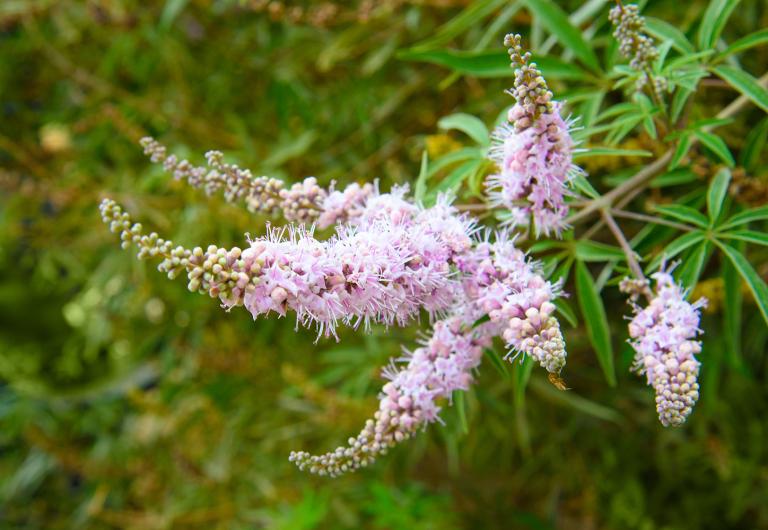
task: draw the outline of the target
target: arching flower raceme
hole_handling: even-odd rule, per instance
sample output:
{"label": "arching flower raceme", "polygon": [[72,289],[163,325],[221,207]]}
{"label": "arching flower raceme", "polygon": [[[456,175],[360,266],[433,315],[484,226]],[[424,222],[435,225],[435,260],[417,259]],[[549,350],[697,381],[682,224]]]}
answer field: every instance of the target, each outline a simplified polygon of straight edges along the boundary
{"label": "arching flower raceme", "polygon": [[571,136],[571,123],[562,118],[562,103],[553,101],[551,92],[535,63],[530,62],[530,52],[522,53],[519,35],[508,35],[504,43],[508,46],[512,64],[516,67],[514,88],[510,92],[516,99],[516,103],[508,113],[508,123],[497,128],[493,135],[494,144],[488,155],[497,167],[497,172],[489,176],[487,183],[491,205],[507,208],[511,214],[507,222],[512,226],[527,226],[532,222],[537,236],[541,234],[558,236],[567,225],[566,218],[569,210],[564,198],[570,193],[568,186],[572,178],[581,171],[573,162],[574,142]]}
{"label": "arching flower raceme", "polygon": [[629,325],[630,343],[636,352],[633,368],[640,374],[646,375],[648,384],[654,388],[659,418],[663,426],[678,426],[685,422],[699,396],[699,386],[697,380],[700,364],[696,357],[701,350],[701,342],[695,338],[699,335],[700,308],[706,305],[706,300],[702,298],[692,304],[686,301],[684,289],[675,283],[670,271],[661,270],[653,275],[656,285],[648,305],[644,309],[633,302],[634,316]]}
{"label": "arching flower raceme", "polygon": [[[358,468],[437,419],[441,404],[456,390],[466,390],[472,380],[472,373],[493,336],[503,337],[513,353],[530,355],[549,371],[559,373],[565,362],[565,351],[551,302],[560,290],[546,281],[506,231],[477,240],[474,221],[451,206],[447,197],[441,195],[434,206],[425,209],[406,199],[406,186],[382,194],[374,187],[352,185],[343,192],[332,191],[313,208],[319,219],[327,214],[335,225],[335,236],[319,241],[305,224],[267,230],[267,235],[250,240],[248,248],[221,249],[212,244],[207,248],[184,249],[153,234],[146,235],[115,202],[107,199],[101,205],[102,216],[114,232],[120,232],[124,247],[138,245],[140,258],[161,257],[159,269],[173,278],[186,272],[190,289],[219,299],[226,308],[243,305],[254,317],[275,312],[282,316],[293,310],[299,324],[316,326],[321,335],[334,335],[338,323],[355,326],[376,323],[403,325],[417,318],[421,309],[440,319],[435,322],[431,338],[384,371],[389,381],[383,390],[379,410],[350,445],[324,455],[312,456],[302,451],[290,456],[303,469],[333,475]],[[487,322],[475,324],[487,315]]]}
{"label": "arching flower raceme", "polygon": [[348,439],[348,445],[322,455],[311,455],[305,451],[292,452],[288,460],[297,464],[300,469],[323,475],[334,476],[366,466],[395,445],[413,436],[421,428],[439,419],[440,401],[450,398],[454,390],[467,390],[472,380],[472,370],[480,363],[483,347],[488,346],[488,340],[459,317],[452,317],[435,323],[432,336],[422,346],[403,356],[404,367],[393,366],[384,374],[390,381],[383,386],[379,407],[373,418],[367,421],[362,431],[354,438]]}

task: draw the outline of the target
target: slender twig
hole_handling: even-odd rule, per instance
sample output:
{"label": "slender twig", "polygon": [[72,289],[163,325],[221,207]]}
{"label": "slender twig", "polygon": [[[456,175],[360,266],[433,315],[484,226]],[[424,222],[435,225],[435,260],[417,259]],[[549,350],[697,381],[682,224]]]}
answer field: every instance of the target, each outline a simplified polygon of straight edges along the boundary
{"label": "slender twig", "polygon": [[621,247],[627,259],[630,269],[637,279],[642,280],[646,278],[639,264],[637,255],[634,251],[624,235],[621,229],[607,208],[605,208],[600,211],[603,219]]}
{"label": "slender twig", "polygon": [[[667,151],[659,158],[650,165],[644,168],[632,177],[604,195],[590,201],[578,212],[568,219],[569,224],[576,224],[583,221],[593,213],[612,206],[615,201],[624,199],[629,194],[637,189],[640,189],[659,173],[664,170],[674,155],[675,147]],[[742,94],[716,115],[717,120],[731,117],[738,112],[751,101]],[[758,80],[758,84],[764,87],[768,85],[768,72]],[[698,141],[696,137],[691,137],[691,147]],[[713,126],[703,128],[704,132],[713,129]]]}
{"label": "slender twig", "polygon": [[684,231],[691,231],[695,229],[687,225],[667,220],[659,217],[632,212],[627,211],[615,208],[611,208],[610,213],[615,217],[624,218],[672,227]]}

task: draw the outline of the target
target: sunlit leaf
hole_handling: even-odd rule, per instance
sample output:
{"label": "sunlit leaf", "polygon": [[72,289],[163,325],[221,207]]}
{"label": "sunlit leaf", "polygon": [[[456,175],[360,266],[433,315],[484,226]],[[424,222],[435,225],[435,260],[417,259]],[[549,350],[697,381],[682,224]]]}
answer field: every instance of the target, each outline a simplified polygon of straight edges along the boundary
{"label": "sunlit leaf", "polygon": [[755,270],[743,254],[731,246],[717,240],[715,240],[716,243],[729,259],[747,284],[754,297],[760,311],[767,324],[768,322],[768,287],[765,282]]}

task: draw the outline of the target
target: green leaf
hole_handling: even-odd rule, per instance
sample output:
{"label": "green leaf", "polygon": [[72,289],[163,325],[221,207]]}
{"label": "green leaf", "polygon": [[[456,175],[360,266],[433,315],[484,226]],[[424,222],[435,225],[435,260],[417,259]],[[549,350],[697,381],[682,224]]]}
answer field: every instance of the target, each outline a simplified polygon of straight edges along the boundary
{"label": "green leaf", "polygon": [[457,390],[453,392],[452,398],[456,407],[458,417],[461,428],[463,434],[467,434],[469,431],[467,418],[466,413],[466,409],[465,396],[466,392],[462,390]]}
{"label": "green leaf", "polygon": [[687,154],[693,144],[693,140],[691,134],[684,134],[679,140],[676,147],[672,158],[670,161],[669,169],[674,169],[678,167],[682,161],[682,160]]}
{"label": "green leaf", "polygon": [[742,309],[743,297],[740,278],[736,269],[729,261],[723,261],[722,266],[722,270],[724,301],[723,305],[724,317],[725,339],[730,359],[734,361],[733,364],[737,365],[741,365],[741,345]]}
{"label": "green leaf", "polygon": [[578,319],[574,310],[563,298],[557,298],[554,303],[558,311],[569,324],[573,327],[578,327]]}
{"label": "green leaf", "polygon": [[491,363],[502,376],[507,380],[510,376],[507,362],[505,362],[493,348],[486,348],[484,351],[485,355],[490,359]]}
{"label": "green leaf", "polygon": [[575,160],[582,158],[601,156],[647,157],[654,156],[652,152],[646,150],[634,149],[625,149],[606,147],[588,147],[574,153],[573,158]]}
{"label": "green leaf", "polygon": [[167,0],[161,14],[159,24],[162,29],[167,29],[172,25],[174,21],[183,10],[188,2],[188,0]]}
{"label": "green leaf", "polygon": [[735,161],[726,144],[720,137],[712,133],[701,130],[696,130],[693,133],[699,141],[709,149],[731,168],[735,166]]}
{"label": "green leaf", "polygon": [[428,176],[428,155],[427,151],[422,152],[422,157],[420,171],[415,183],[414,196],[416,202],[421,202],[426,194],[426,183]]}
{"label": "green leaf", "polygon": [[760,157],[768,139],[768,117],[764,117],[756,126],[751,129],[746,138],[745,143],[739,154],[740,164],[748,171],[755,169],[760,161]]}
{"label": "green leaf", "polygon": [[586,65],[595,71],[600,71],[600,65],[592,46],[585,41],[580,30],[571,24],[565,12],[555,3],[551,0],[525,0],[525,3],[549,32],[555,36],[565,49],[571,52]]}
{"label": "green leaf", "polygon": [[670,41],[675,49],[683,53],[693,53],[695,50],[694,46],[690,43],[684,34],[676,27],[662,20],[651,17],[645,17],[647,30],[650,34],[662,41]]}
{"label": "green leaf", "polygon": [[749,230],[736,230],[738,231],[727,232],[719,234],[721,238],[734,239],[760,245],[768,246],[768,233]]}
{"label": "green leaf", "polygon": [[448,174],[436,187],[434,192],[457,191],[464,181],[470,177],[476,171],[482,166],[483,162],[482,160],[468,160],[460,165]]}
{"label": "green leaf", "polygon": [[700,212],[688,206],[677,204],[672,204],[670,205],[661,205],[654,208],[659,213],[702,228],[707,228],[709,224],[707,217]]}
{"label": "green leaf", "polygon": [[730,15],[739,2],[739,0],[711,0],[704,14],[697,36],[697,41],[699,48],[703,50],[713,48],[720,36]]}
{"label": "green leaf", "polygon": [[444,44],[450,41],[455,37],[474,26],[478,22],[483,19],[508,2],[508,0],[481,0],[472,3],[453,18],[436,30],[431,37],[414,45],[414,49],[424,50],[425,49],[431,49]]}
{"label": "green leaf", "polygon": [[610,386],[616,386],[616,378],[614,366],[613,352],[607,318],[604,306],[587,267],[581,260],[576,263],[575,278],[576,288],[579,304],[590,340],[595,349],[598,361]]}
{"label": "green leaf", "polygon": [[478,118],[472,115],[461,113],[457,113],[441,118],[437,124],[440,129],[447,130],[458,130],[468,135],[476,142],[482,146],[486,146],[490,144],[490,134],[484,123]]}
{"label": "green leaf", "polygon": [[753,76],[739,69],[728,66],[722,65],[714,68],[713,71],[721,78],[734,88],[741,93],[766,112],[768,112],[768,90],[761,86]]}
{"label": "green leaf", "polygon": [[[398,52],[397,57],[402,60],[431,63],[448,68],[460,74],[481,78],[499,78],[510,77],[514,76],[514,70],[511,66],[508,54],[504,51],[490,50],[469,51],[448,49],[434,50],[409,49]],[[543,56],[536,57],[536,61],[545,77],[549,79],[576,80],[583,80],[587,79],[587,73],[576,64],[568,63],[556,58]]]}
{"label": "green leaf", "polygon": [[588,262],[600,262],[612,260],[623,260],[625,257],[623,252],[620,248],[601,243],[588,240],[576,240],[574,244],[575,255],[578,260]]}
{"label": "green leaf", "polygon": [[654,260],[651,261],[646,269],[646,272],[653,271],[657,269],[662,260],[669,260],[673,258],[690,247],[705,239],[705,234],[700,231],[692,231],[684,234],[678,237],[668,244],[657,256]]}
{"label": "green leaf", "polygon": [[721,212],[723,203],[726,197],[731,178],[731,174],[730,170],[726,168],[721,168],[715,175],[708,189],[707,196],[707,209],[711,225],[715,224]]}
{"label": "green leaf", "polygon": [[578,174],[571,181],[574,187],[578,192],[582,194],[590,197],[594,199],[598,198],[601,195],[597,191],[587,179],[583,174]]}
{"label": "green leaf", "polygon": [[683,266],[680,268],[677,276],[682,285],[691,289],[695,286],[707,261],[711,245],[710,241],[704,241],[696,247],[684,262]]}
{"label": "green leaf", "polygon": [[757,273],[743,254],[734,248],[716,239],[715,242],[726,255],[747,284],[754,297],[760,311],[767,324],[768,322],[768,287],[765,282]]}
{"label": "green leaf", "polygon": [[768,28],[762,29],[748,35],[736,41],[729,46],[717,56],[717,59],[723,59],[731,55],[742,52],[753,47],[768,43]]}
{"label": "green leaf", "polygon": [[768,219],[768,206],[762,206],[739,213],[728,219],[724,224],[720,226],[720,230],[725,230],[754,221],[764,220]]}
{"label": "green leaf", "polygon": [[525,390],[530,379],[530,377],[534,363],[533,359],[529,356],[524,356],[520,362],[516,362],[516,364],[513,368],[514,380],[513,378],[515,402],[520,406],[524,401]]}
{"label": "green leaf", "polygon": [[695,90],[683,87],[680,87],[675,93],[672,100],[671,109],[671,118],[673,122],[677,122],[684,107],[690,97],[694,92]]}
{"label": "green leaf", "polygon": [[508,77],[514,75],[514,71],[510,66],[509,56],[504,52],[498,51],[470,51],[448,50],[406,50],[397,53],[398,59],[430,63],[449,68],[461,74],[482,78],[491,77]]}

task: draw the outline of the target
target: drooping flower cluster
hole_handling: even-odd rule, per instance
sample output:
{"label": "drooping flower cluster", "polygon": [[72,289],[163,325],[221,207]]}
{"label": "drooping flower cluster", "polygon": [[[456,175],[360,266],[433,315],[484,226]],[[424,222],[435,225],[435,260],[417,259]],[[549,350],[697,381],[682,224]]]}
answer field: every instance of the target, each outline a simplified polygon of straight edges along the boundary
{"label": "drooping flower cluster", "polygon": [[270,229],[266,236],[251,240],[248,248],[221,249],[212,244],[204,251],[200,246],[192,250],[178,247],[154,234],[144,235],[140,224],[131,223],[130,218],[113,200],[105,199],[101,206],[102,216],[114,232],[120,232],[124,245],[138,244],[140,258],[160,256],[164,258],[159,268],[173,278],[186,270],[191,291],[205,293],[220,300],[227,307],[243,305],[255,317],[273,311],[284,316],[289,309],[297,314],[297,321],[305,325],[315,324],[321,334],[334,335],[338,322],[353,325],[376,323],[405,325],[423,309],[433,314],[447,308],[453,301],[460,283],[449,271],[453,256],[471,247],[472,223],[465,217],[456,216],[454,210],[445,204],[426,210],[418,208],[403,198],[405,189],[375,196],[355,224],[340,226],[336,235],[325,241],[316,240],[311,230],[302,225],[281,229]]}
{"label": "drooping flower cluster", "polygon": [[681,286],[677,285],[669,271],[661,270],[652,276],[657,284],[647,307],[642,308],[633,302],[634,316],[629,325],[630,342],[636,353],[633,368],[640,374],[645,374],[649,385],[653,386],[656,396],[657,411],[661,422],[665,427],[682,425],[692,410],[699,396],[698,378],[700,363],[695,357],[701,350],[701,342],[695,339],[702,332],[699,328],[700,308],[706,305],[706,299],[701,299],[692,304],[685,300],[685,293]]}
{"label": "drooping flower cluster", "polygon": [[[639,13],[639,7],[633,3],[625,5],[619,3],[609,11],[609,19],[615,28],[613,34],[619,44],[619,52],[625,57],[630,59],[630,67],[641,73],[636,86],[637,90],[641,90],[648,82],[650,78],[649,74],[652,70],[653,64],[659,56],[654,40],[645,33],[645,20]],[[660,76],[653,76],[656,91],[660,93],[667,89],[666,79]]]}
{"label": "drooping flower cluster", "polygon": [[412,352],[406,352],[403,358],[406,366],[399,368],[394,365],[384,373],[390,381],[384,385],[378,410],[356,437],[349,439],[347,447],[339,447],[335,451],[315,456],[303,451],[292,452],[289,459],[297,464],[299,468],[317,474],[334,476],[366,466],[395,445],[413,436],[420,428],[439,419],[440,400],[450,399],[454,390],[467,390],[472,380],[472,370],[479,365],[483,348],[489,345],[490,341],[459,316],[435,322],[433,334],[423,345]]}
{"label": "drooping flower cluster", "polygon": [[497,172],[489,176],[487,183],[491,205],[507,208],[511,212],[507,223],[512,226],[527,226],[532,222],[536,235],[559,235],[567,225],[566,218],[569,210],[564,198],[570,193],[568,183],[581,170],[573,165],[574,142],[570,132],[571,124],[561,117],[562,103],[553,101],[552,94],[536,64],[530,61],[530,52],[522,53],[519,35],[508,35],[505,40],[515,71],[514,88],[509,92],[517,101],[509,111],[508,122],[497,128],[493,135],[494,144],[489,153],[489,158],[497,165]]}

